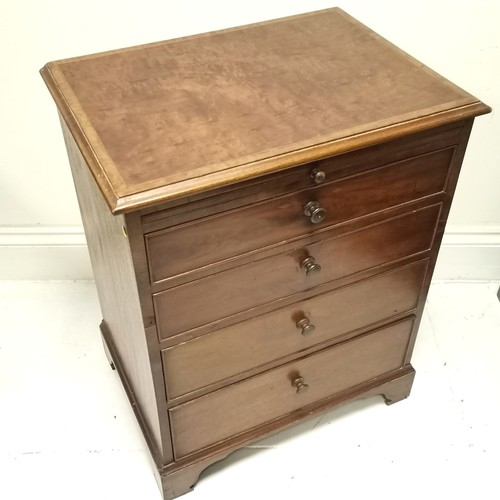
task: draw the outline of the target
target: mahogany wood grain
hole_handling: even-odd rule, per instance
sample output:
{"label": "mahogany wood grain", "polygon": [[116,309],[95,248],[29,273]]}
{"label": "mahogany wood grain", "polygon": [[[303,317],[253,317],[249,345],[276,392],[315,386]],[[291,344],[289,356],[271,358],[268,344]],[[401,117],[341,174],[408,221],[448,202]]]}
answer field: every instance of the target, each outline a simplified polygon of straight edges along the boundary
{"label": "mahogany wood grain", "polygon": [[[413,320],[405,321],[336,346],[225,388],[169,410],[172,422],[174,450],[176,458],[180,458],[303,407],[307,406],[327,397],[402,367],[403,365]],[[302,376],[309,387],[306,392],[297,393],[291,382],[298,376]]]}
{"label": "mahogany wood grain", "polygon": [[[204,468],[240,447],[354,398],[383,394],[388,405],[408,396],[415,372],[409,362],[474,116],[490,112],[489,106],[439,76],[337,8],[239,28],[49,63],[40,71],[60,111],[104,319],[101,329],[150,448],[162,494],[170,500],[188,491]],[[312,227],[302,214],[306,201],[319,201],[327,210],[327,221]],[[301,262],[313,256],[322,267],[320,274],[307,276]],[[295,323],[307,319],[317,327],[310,338],[303,338]],[[314,188],[311,169],[320,168],[327,176],[323,185]]]}
{"label": "mahogany wood grain", "polygon": [[[403,313],[409,313],[416,308],[427,266],[427,261],[419,261],[410,265],[355,284],[305,300],[274,312],[162,350],[168,397],[172,399],[235,375],[242,374],[254,368],[293,353],[298,356],[304,351],[321,344],[350,337],[360,329],[369,327]],[[304,337],[295,324],[303,318],[308,318],[315,328],[313,333]]]}
{"label": "mahogany wood grain", "polygon": [[413,132],[488,112],[489,108],[473,97],[422,65],[340,10],[332,9],[230,30],[50,63],[42,70],[42,74],[114,214],[230,184],[320,158],[364,147]]}
{"label": "mahogany wood grain", "polygon": [[149,353],[144,334],[142,315],[138,298],[134,266],[130,252],[128,239],[124,236],[123,229],[126,225],[125,216],[113,216],[109,211],[100,192],[99,192],[71,135],[63,122],[62,127],[74,179],[101,308],[105,324],[104,328],[115,350],[114,363],[120,366],[120,372],[126,380],[134,397],[148,443],[156,459],[170,461],[172,457],[172,452],[168,437],[168,421],[159,417],[156,396],[150,366]]}
{"label": "mahogany wood grain", "polygon": [[[204,219],[165,231],[148,235],[146,239],[150,265],[151,281],[157,282],[212,263],[214,259],[223,260],[250,251],[288,240],[300,237],[305,233],[309,233],[368,214],[377,212],[444,191],[449,167],[455,148],[449,148],[410,159],[325,184],[240,210],[225,212],[219,216]],[[326,212],[326,218],[320,223],[314,225],[304,213],[305,204],[315,200]]]}
{"label": "mahogany wood grain", "polygon": [[459,142],[464,124],[460,122],[442,126],[431,131],[423,131],[408,137],[394,139],[383,143],[344,154],[326,158],[277,173],[253,179],[220,189],[215,189],[181,199],[159,204],[143,209],[141,218],[146,234],[243,206],[270,199],[285,194],[316,186],[311,176],[312,169],[317,168],[324,172],[326,177],[325,182],[350,176],[400,161],[456,146]]}
{"label": "mahogany wood grain", "polygon": [[[296,250],[271,257],[161,292],[153,296],[160,338],[165,338],[276,300],[281,297],[296,294],[326,282],[411,255],[427,251],[431,245],[441,206],[435,205],[338,237],[326,239],[303,248],[298,241]],[[316,274],[308,276],[300,264],[309,253],[323,268]]]}
{"label": "mahogany wood grain", "polygon": [[244,433],[239,434],[213,447],[208,451],[196,453],[167,466],[163,470],[160,480],[165,500],[171,500],[192,490],[201,472],[210,465],[227,457],[232,451],[252,443],[278,431],[286,429],[297,423],[311,418],[357,399],[366,399],[382,395],[387,405],[403,400],[410,395],[415,373],[412,365],[407,365],[403,368],[381,377],[375,378],[368,382],[354,387],[323,399],[312,405],[299,409],[280,418]]}
{"label": "mahogany wood grain", "polygon": [[417,336],[418,329],[424,309],[433,274],[436,264],[449,213],[452,205],[453,198],[458,181],[469,138],[471,133],[474,120],[470,119],[465,122],[455,156],[452,163],[446,191],[444,197],[443,209],[441,210],[431,253],[428,270],[417,309],[417,318],[410,343],[410,347],[407,354],[407,361],[409,364]]}

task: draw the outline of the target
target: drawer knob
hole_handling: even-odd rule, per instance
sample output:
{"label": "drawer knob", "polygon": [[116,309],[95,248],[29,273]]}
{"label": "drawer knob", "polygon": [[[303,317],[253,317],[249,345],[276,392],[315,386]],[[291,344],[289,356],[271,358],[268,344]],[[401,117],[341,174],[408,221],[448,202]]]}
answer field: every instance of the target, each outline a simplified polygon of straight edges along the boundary
{"label": "drawer knob", "polygon": [[308,217],[313,224],[317,224],[321,222],[325,219],[326,215],[326,210],[320,207],[319,203],[314,201],[309,201],[304,207],[304,214]]}
{"label": "drawer knob", "polygon": [[298,328],[303,336],[307,336],[311,334],[315,331],[315,326],[311,323],[309,318],[305,317],[301,319],[296,323],[297,330]]}
{"label": "drawer knob", "polygon": [[310,176],[314,181],[316,184],[320,184],[324,182],[326,178],[326,173],[318,168],[314,168],[311,172]]}
{"label": "drawer knob", "polygon": [[319,273],[320,269],[321,271],[321,266],[317,263],[316,262],[314,258],[310,256],[309,256],[304,259],[303,259],[301,263],[301,267],[305,269],[306,273],[307,276]]}
{"label": "drawer knob", "polygon": [[309,388],[309,384],[308,386],[304,381],[304,378],[299,376],[299,377],[294,378],[292,381],[292,386],[296,389],[296,393],[298,394],[307,392]]}

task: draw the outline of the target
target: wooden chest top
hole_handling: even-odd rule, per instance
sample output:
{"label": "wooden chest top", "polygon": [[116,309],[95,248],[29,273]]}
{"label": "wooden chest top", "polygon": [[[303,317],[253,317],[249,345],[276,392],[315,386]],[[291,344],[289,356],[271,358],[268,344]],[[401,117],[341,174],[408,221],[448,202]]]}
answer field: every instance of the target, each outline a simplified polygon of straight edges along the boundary
{"label": "wooden chest top", "polygon": [[477,99],[436,74],[340,10],[336,8],[249,26],[50,63],[42,69],[42,74],[100,189],[113,213],[121,213],[284,169],[291,166],[391,139],[412,132],[488,112],[489,108]]}

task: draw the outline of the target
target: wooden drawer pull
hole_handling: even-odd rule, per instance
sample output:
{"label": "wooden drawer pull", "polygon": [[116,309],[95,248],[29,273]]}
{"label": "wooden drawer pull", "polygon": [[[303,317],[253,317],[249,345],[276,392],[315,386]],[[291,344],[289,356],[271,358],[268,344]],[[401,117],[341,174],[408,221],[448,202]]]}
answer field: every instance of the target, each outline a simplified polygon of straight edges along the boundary
{"label": "wooden drawer pull", "polygon": [[307,336],[311,334],[315,331],[315,327],[311,322],[309,318],[305,317],[301,319],[296,323],[297,330],[298,328],[303,336]]}
{"label": "wooden drawer pull", "polygon": [[306,271],[306,275],[311,275],[319,273],[321,271],[321,267],[315,260],[312,256],[308,256],[301,261],[300,266]]}
{"label": "wooden drawer pull", "polygon": [[308,217],[313,224],[317,224],[321,222],[325,219],[326,215],[326,210],[320,207],[319,203],[314,201],[309,201],[304,207],[304,214]]}
{"label": "wooden drawer pull", "polygon": [[292,381],[292,386],[297,389],[296,390],[297,395],[298,394],[307,392],[309,388],[309,384],[308,386],[304,381],[304,378],[299,376],[299,377],[294,378]]}
{"label": "wooden drawer pull", "polygon": [[316,184],[320,184],[324,182],[326,178],[326,173],[318,168],[314,168],[311,172],[310,176],[314,181]]}

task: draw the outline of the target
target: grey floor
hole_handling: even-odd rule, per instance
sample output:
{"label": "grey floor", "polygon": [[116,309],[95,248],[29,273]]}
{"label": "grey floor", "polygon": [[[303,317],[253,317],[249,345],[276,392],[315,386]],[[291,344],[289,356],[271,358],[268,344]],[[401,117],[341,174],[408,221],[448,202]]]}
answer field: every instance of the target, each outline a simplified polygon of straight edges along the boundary
{"label": "grey floor", "polygon": [[[432,285],[413,360],[417,375],[411,398],[387,408],[380,397],[351,403],[237,452],[204,472],[194,491],[184,498],[193,500],[259,499],[428,499],[455,498],[500,499],[500,303],[496,296],[498,284],[450,284]],[[0,499],[105,500],[160,500],[160,495],[152,474],[146,447],[115,371],[111,371],[102,351],[97,326],[101,318],[93,282],[0,282]]]}

